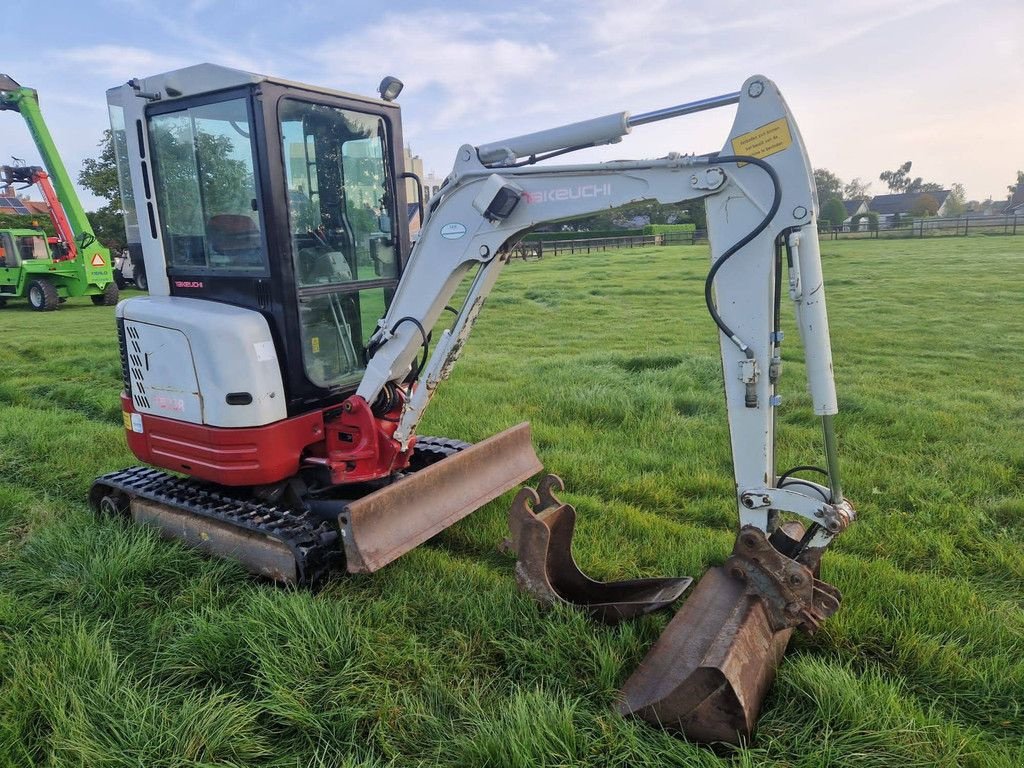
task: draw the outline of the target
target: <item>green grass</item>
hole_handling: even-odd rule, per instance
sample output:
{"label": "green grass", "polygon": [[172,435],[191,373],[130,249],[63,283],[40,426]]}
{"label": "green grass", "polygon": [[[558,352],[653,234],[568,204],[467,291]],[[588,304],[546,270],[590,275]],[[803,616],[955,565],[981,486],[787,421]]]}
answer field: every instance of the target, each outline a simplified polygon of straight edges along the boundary
{"label": "green grass", "polygon": [[[129,464],[118,411],[119,365],[111,311],[77,299],[51,315],[12,303],[0,316],[0,766],[390,766],[1019,766],[1024,764],[1024,376],[1024,238],[949,238],[944,240],[823,243],[841,413],[838,419],[845,488],[861,515],[826,558],[822,574],[845,593],[844,605],[814,638],[795,637],[766,705],[757,742],[750,748],[714,753],[611,713],[615,693],[669,618],[656,615],[616,629],[595,625],[571,610],[544,611],[515,589],[511,556],[500,553],[508,495],[372,577],[334,577],[316,594],[278,589],[123,523],[93,519],[84,500],[93,476]],[[423,432],[477,440],[527,418],[546,469],[561,474],[580,513],[575,553],[584,569],[601,578],[700,573],[727,557],[733,535],[732,480],[716,338],[701,297],[707,250],[691,246],[560,257],[508,267],[455,373],[428,414]],[[819,425],[809,412],[797,335],[789,323],[780,418],[780,467],[820,460]]]}

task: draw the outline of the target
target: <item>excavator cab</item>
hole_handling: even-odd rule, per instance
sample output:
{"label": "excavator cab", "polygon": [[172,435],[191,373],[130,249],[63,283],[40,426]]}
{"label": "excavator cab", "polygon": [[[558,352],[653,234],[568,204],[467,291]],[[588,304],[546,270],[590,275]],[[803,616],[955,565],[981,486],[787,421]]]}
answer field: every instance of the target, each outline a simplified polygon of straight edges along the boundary
{"label": "excavator cab", "polygon": [[393,104],[203,65],[175,73],[177,82],[147,101],[132,131],[125,126],[124,101],[138,101],[132,88],[111,91],[112,124],[123,192],[133,192],[133,170],[138,171],[146,202],[141,228],[136,210],[131,211],[127,235],[146,253],[146,271],[152,293],[201,299],[252,309],[267,318],[279,346],[289,416],[308,411],[313,404],[344,398],[359,381],[365,362],[362,350],[392,298],[410,245],[407,222],[398,213],[406,208],[406,188],[396,180],[404,172],[399,108]]}

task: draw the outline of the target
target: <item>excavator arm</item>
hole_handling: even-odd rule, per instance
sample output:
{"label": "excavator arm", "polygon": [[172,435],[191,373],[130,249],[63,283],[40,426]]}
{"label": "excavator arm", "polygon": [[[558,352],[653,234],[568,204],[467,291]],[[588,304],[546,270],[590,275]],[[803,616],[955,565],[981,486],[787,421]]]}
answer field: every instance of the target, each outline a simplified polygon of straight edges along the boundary
{"label": "excavator arm", "polygon": [[[532,156],[576,145],[612,142],[632,127],[626,113],[480,147],[463,146],[448,181],[429,203],[429,212],[395,296],[368,348],[372,351],[356,397],[372,405],[386,387],[404,382],[426,342],[425,331],[433,327],[468,271],[477,270],[453,325],[442,333],[403,406],[394,439],[407,449],[423,412],[440,383],[448,377],[491,290],[507,260],[508,246],[538,224],[576,217],[643,199],[669,203],[701,198],[706,200],[712,266],[707,285],[708,307],[719,328],[741,525],[768,532],[775,511],[804,517],[814,532],[804,548],[821,549],[852,520],[852,509],[842,500],[831,420],[837,409],[821,266],[816,229],[812,171],[796,124],[776,86],[764,76],[750,77],[739,93],[697,103],[704,109],[738,101],[739,107],[730,137],[721,153],[700,156],[670,155],[662,159],[545,167],[518,162],[525,149]],[[784,253],[788,271],[788,293],[796,308],[813,408],[823,420],[829,487],[805,481],[778,488],[774,463],[774,410],[780,401],[775,389],[781,370],[782,331],[777,327]],[[695,110],[690,104],[667,112],[666,117]]]}
{"label": "excavator arm", "polygon": [[[368,366],[354,400],[371,404],[406,381],[432,328],[466,273],[478,269],[452,328],[444,331],[402,403],[393,439],[406,451],[426,406],[456,361],[514,242],[537,224],[567,219],[640,200],[667,203],[702,198],[706,203],[712,263],[704,286],[708,310],[719,331],[740,528],[733,551],[723,567],[710,569],[623,687],[617,710],[684,733],[693,740],[735,742],[752,737],[763,699],[794,628],[812,632],[839,606],[840,592],[817,577],[822,552],[856,517],[841,489],[832,420],[837,408],[816,218],[817,205],[811,167],[795,121],[774,83],[757,75],[747,80],[740,92],[633,118],[624,113],[480,147],[463,146],[447,182],[431,201],[424,227],[393,301],[370,342]],[[673,578],[601,584],[581,574],[571,557],[573,510],[554,496],[562,481],[550,475],[534,490],[524,487],[510,509],[511,543],[519,557],[516,572],[520,585],[541,601],[576,603],[603,620],[616,621],[670,604],[690,582]],[[736,102],[739,110],[724,149],[716,154],[539,168],[531,160],[585,146],[614,142],[634,125]],[[783,337],[779,321],[785,270],[788,296],[795,308],[813,411],[822,419],[825,460],[827,486],[791,476],[803,466],[779,474],[775,465],[775,414]],[[449,479],[472,472],[474,466],[450,465]]]}

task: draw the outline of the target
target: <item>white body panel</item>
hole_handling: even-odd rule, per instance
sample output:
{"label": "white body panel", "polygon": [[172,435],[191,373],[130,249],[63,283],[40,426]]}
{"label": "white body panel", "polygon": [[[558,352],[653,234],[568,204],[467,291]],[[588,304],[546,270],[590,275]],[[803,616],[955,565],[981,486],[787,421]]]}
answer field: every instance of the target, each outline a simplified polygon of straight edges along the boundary
{"label": "white body panel", "polygon": [[[131,355],[139,353],[142,366],[140,373],[147,393],[158,393],[165,401],[149,398],[148,407],[140,407],[133,390],[135,407],[142,412],[215,427],[256,427],[279,421],[287,417],[283,383],[273,340],[266,320],[259,312],[219,303],[187,298],[150,296],[131,299],[118,304],[117,316],[124,319],[131,368],[136,367]],[[251,396],[251,402],[228,403],[228,394]]]}
{"label": "white body panel", "polygon": [[128,357],[133,406],[138,411],[201,425],[203,418],[202,400],[187,336],[178,330],[148,323],[125,320],[125,339]]}

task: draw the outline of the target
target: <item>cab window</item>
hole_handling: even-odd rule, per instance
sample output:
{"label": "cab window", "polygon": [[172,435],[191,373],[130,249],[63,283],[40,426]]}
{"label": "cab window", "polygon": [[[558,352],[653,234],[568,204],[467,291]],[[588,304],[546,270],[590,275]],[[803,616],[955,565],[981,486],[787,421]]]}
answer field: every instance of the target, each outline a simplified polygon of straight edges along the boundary
{"label": "cab window", "polygon": [[45,237],[37,235],[24,235],[16,238],[22,260],[41,259],[45,259],[49,258],[49,251]]}
{"label": "cab window", "polygon": [[265,263],[256,189],[251,128],[246,100],[239,98],[152,116],[149,123],[155,189],[167,262],[170,267],[241,271],[263,271]]}
{"label": "cab window", "polygon": [[13,248],[10,236],[6,233],[0,233],[0,267],[11,268],[17,267],[19,263],[17,252]]}
{"label": "cab window", "polygon": [[307,377],[320,387],[345,386],[359,381],[364,367],[364,347],[393,295],[398,273],[397,227],[393,178],[386,121],[379,116],[293,99],[282,99],[279,112],[291,249],[298,296],[304,361]]}

